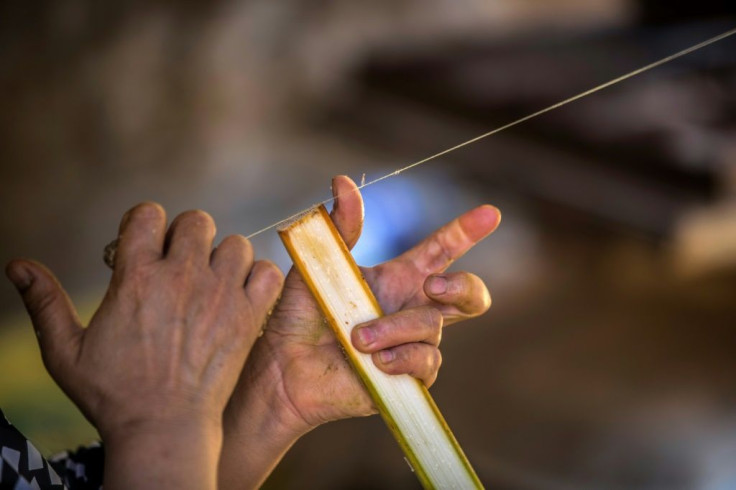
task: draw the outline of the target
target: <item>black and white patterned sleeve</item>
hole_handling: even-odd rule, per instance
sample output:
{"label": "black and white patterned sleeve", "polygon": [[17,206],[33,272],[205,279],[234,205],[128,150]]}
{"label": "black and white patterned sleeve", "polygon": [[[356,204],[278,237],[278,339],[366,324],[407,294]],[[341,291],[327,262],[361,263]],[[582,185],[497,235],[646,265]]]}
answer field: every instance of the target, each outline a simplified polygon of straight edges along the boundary
{"label": "black and white patterned sleeve", "polygon": [[102,489],[104,456],[104,450],[101,445],[95,444],[70,452],[65,452],[46,460],[32,443],[28,440],[8,421],[0,410],[0,490],[97,490]]}

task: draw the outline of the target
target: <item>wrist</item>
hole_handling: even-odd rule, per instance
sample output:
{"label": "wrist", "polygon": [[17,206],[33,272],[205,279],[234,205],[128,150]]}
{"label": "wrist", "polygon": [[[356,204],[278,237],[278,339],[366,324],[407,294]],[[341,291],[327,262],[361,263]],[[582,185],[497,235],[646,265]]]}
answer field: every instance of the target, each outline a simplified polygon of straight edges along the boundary
{"label": "wrist", "polygon": [[126,425],[113,432],[101,435],[105,446],[105,489],[130,488],[162,488],[201,489],[216,488],[218,460],[222,446],[222,426],[207,419],[188,419],[184,420],[153,420]]}
{"label": "wrist", "polygon": [[238,387],[227,405],[223,419],[224,437],[220,465],[219,483],[221,488],[255,488],[261,485],[286,452],[297,439],[314,428],[304,420],[291,403],[285,393],[280,375],[280,371],[266,339],[261,338],[253,349],[242,374]]}
{"label": "wrist", "polygon": [[215,411],[198,407],[193,407],[184,403],[179,403],[175,400],[170,400],[164,404],[147,404],[144,410],[129,410],[124,413],[119,412],[112,416],[101,415],[96,417],[95,424],[102,438],[109,443],[137,437],[143,438],[153,434],[163,435],[172,434],[185,434],[189,432],[193,434],[217,434],[221,436],[222,424],[222,411]]}

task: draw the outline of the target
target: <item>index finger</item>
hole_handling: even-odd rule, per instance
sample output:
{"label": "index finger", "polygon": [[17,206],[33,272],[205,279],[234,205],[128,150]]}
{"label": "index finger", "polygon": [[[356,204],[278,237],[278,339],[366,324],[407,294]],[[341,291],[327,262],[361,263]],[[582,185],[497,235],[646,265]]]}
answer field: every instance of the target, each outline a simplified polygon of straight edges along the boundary
{"label": "index finger", "polygon": [[444,271],[455,260],[464,255],[467,251],[497,228],[501,219],[500,211],[496,207],[489,205],[483,205],[465,213],[437,230],[417,245],[403,254],[399,258],[413,263],[418,270],[425,274],[430,274]]}

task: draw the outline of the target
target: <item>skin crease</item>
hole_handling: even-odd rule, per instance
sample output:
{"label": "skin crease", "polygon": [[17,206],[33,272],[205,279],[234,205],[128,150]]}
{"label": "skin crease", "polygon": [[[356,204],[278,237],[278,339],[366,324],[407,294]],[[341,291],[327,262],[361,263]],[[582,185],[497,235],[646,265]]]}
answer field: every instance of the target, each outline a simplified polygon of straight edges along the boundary
{"label": "skin crease", "polygon": [[[268,323],[263,336],[256,343],[225,413],[225,440],[220,465],[220,484],[222,488],[255,488],[261,484],[291,445],[302,435],[320,424],[337,419],[374,414],[376,410],[366,391],[348,364],[336,340],[298,273],[292,269],[287,276],[282,297]],[[436,231],[415,247],[395,259],[371,268],[360,268],[365,278],[378,300],[386,316],[355,328],[351,340],[358,350],[371,354],[377,367],[390,374],[411,374],[430,386],[436,378],[441,361],[438,347],[443,326],[480,315],[490,307],[490,295],[482,280],[467,272],[444,273],[448,266],[495,229],[500,221],[500,213],[494,206],[484,205],[469,211]],[[333,179],[333,193],[337,198],[332,214],[333,220],[349,248],[355,245],[361,233],[363,213],[362,200],[354,182],[344,175]]]}
{"label": "skin crease", "polygon": [[87,328],[81,326],[71,301],[49,270],[34,261],[14,260],[7,266],[7,275],[18,288],[36,329],[44,362],[50,374],[99,431],[105,444],[105,489],[215,488],[217,483],[216,467],[222,442],[222,413],[244,364],[245,359],[281,289],[284,277],[272,263],[254,261],[249,241],[239,236],[227,237],[213,253],[214,221],[202,211],[187,212],[176,218],[167,231],[164,209],[153,203],[144,203],[130,210],[122,220],[115,269],[105,298]]}

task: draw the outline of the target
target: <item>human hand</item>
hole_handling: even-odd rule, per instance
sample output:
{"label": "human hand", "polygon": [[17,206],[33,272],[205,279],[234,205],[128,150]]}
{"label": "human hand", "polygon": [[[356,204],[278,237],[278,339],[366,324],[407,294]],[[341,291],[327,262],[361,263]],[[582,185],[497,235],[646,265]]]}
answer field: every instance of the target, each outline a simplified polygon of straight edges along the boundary
{"label": "human hand", "polygon": [[[352,335],[353,344],[360,352],[371,353],[376,367],[390,374],[409,374],[420,379],[428,386],[434,382],[441,360],[438,347],[442,326],[483,314],[490,306],[490,294],[479,277],[466,272],[442,274],[453,261],[461,256],[496,227],[501,219],[497,209],[490,206],[482,206],[463,215],[435,232],[409,251],[385,263],[361,270],[386,316],[355,328]],[[375,413],[373,403],[342,353],[337,342],[298,272],[292,270],[287,277],[282,299],[272,315],[263,338],[257,344],[269,344],[273,362],[279,363],[284,392],[294,411],[309,428],[331,420]],[[362,227],[362,200],[352,181],[344,176],[333,181],[333,193],[338,197],[331,217],[350,249],[357,243]]]}
{"label": "human hand", "polygon": [[[297,437],[320,424],[332,420],[375,413],[373,402],[347,362],[337,342],[300,275],[293,268],[287,277],[282,298],[270,319],[264,334],[255,345],[240,381],[226,410],[225,424],[237,428],[231,432],[233,439],[239,434],[259,435],[259,424],[270,427],[272,436],[276,425],[292,435],[283,437],[287,447]],[[428,386],[435,380],[441,360],[438,347],[442,326],[482,314],[490,307],[490,296],[481,278],[466,272],[442,274],[450,264],[496,228],[500,220],[499,210],[491,206],[482,206],[464,214],[438,230],[412,249],[392,260],[374,267],[360,269],[387,316],[354,328],[351,341],[358,350],[371,354],[377,367],[390,374],[409,374],[418,378]],[[349,248],[357,242],[362,226],[362,200],[354,183],[346,177],[337,177],[333,182],[333,194],[339,196],[331,216]],[[240,437],[240,442],[233,445],[234,458],[249,446],[246,437]],[[221,473],[228,474],[227,465],[221,465]],[[254,414],[260,412],[268,414],[260,418]],[[274,447],[275,452],[286,450]]]}
{"label": "human hand", "polygon": [[[98,429],[109,450],[116,452],[115,444],[127,447],[143,438],[147,442],[145,450],[136,449],[144,457],[152,457],[151,444],[164,443],[163,455],[170,458],[187,442],[216,450],[207,454],[211,468],[208,483],[213,483],[221,435],[222,412],[242,369],[248,353],[281,290],[283,274],[269,262],[254,262],[250,242],[239,236],[228,237],[212,252],[215,224],[204,212],[187,212],[177,217],[166,232],[166,216],[161,206],[147,202],[130,210],[122,220],[114,271],[105,298],[87,328],[82,327],[70,300],[49,270],[33,261],[17,260],[10,263],[6,273],[19,290],[36,330],[45,365],[54,379]],[[175,469],[185,475],[186,454]],[[185,483],[199,489],[196,478]],[[204,464],[190,453],[193,465]]]}

